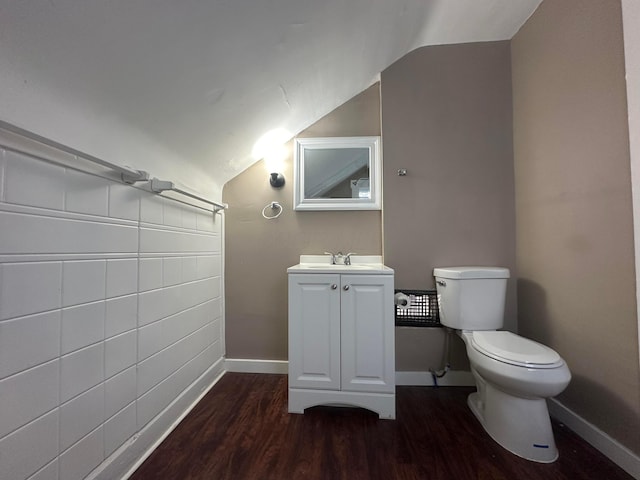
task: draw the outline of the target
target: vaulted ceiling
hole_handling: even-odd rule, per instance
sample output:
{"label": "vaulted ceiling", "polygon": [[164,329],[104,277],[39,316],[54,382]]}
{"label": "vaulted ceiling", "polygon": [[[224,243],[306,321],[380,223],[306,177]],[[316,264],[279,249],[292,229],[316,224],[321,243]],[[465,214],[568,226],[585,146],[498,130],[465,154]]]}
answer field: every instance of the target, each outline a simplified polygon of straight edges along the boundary
{"label": "vaulted ceiling", "polygon": [[538,6],[540,0],[111,0],[0,0],[0,119],[81,150],[120,163],[176,175],[194,187],[220,190],[223,184],[255,161],[250,154],[254,143],[265,132],[279,127],[295,134],[370,85],[384,68],[419,46],[510,39]]}

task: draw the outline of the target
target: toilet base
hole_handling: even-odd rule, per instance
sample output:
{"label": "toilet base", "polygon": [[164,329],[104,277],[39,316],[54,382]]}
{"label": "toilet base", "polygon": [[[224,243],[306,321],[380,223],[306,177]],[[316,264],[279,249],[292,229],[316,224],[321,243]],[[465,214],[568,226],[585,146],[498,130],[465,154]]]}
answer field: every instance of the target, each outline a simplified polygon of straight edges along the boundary
{"label": "toilet base", "polygon": [[507,450],[525,459],[542,463],[552,463],[558,458],[558,454],[551,426],[546,400],[541,398],[533,399],[516,397],[506,393],[485,382],[475,371],[478,392],[472,393],[468,398],[468,405],[487,433],[499,444]]}

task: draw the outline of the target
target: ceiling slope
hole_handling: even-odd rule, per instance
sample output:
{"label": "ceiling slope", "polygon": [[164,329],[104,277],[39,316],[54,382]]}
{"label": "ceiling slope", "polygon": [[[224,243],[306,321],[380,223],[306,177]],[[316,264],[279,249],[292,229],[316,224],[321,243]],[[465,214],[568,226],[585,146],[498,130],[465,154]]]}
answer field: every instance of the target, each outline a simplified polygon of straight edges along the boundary
{"label": "ceiling slope", "polygon": [[168,175],[197,189],[219,192],[223,184],[254,162],[250,152],[255,141],[266,131],[279,127],[296,134],[370,85],[384,68],[415,48],[426,45],[510,39],[539,5],[540,0],[256,0],[119,0],[107,1],[65,0],[0,0],[0,119],[94,155],[162,175]]}

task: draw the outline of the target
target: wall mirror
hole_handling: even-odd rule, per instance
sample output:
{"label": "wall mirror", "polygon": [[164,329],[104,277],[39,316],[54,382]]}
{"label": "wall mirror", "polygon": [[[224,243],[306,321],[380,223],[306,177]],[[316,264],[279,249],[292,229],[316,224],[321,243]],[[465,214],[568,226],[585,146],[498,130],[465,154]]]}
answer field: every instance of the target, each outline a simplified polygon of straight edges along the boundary
{"label": "wall mirror", "polygon": [[380,137],[330,137],[328,138],[296,138],[294,149],[294,210],[381,210],[381,184]]}

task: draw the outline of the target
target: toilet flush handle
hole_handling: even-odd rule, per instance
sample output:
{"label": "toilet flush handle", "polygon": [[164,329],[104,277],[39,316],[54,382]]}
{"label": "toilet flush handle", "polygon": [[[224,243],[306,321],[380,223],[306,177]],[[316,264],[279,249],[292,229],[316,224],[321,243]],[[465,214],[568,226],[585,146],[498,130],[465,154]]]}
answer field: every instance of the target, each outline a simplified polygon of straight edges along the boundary
{"label": "toilet flush handle", "polygon": [[444,286],[446,286],[446,282],[443,280],[437,279],[439,280],[436,280],[437,285]]}

